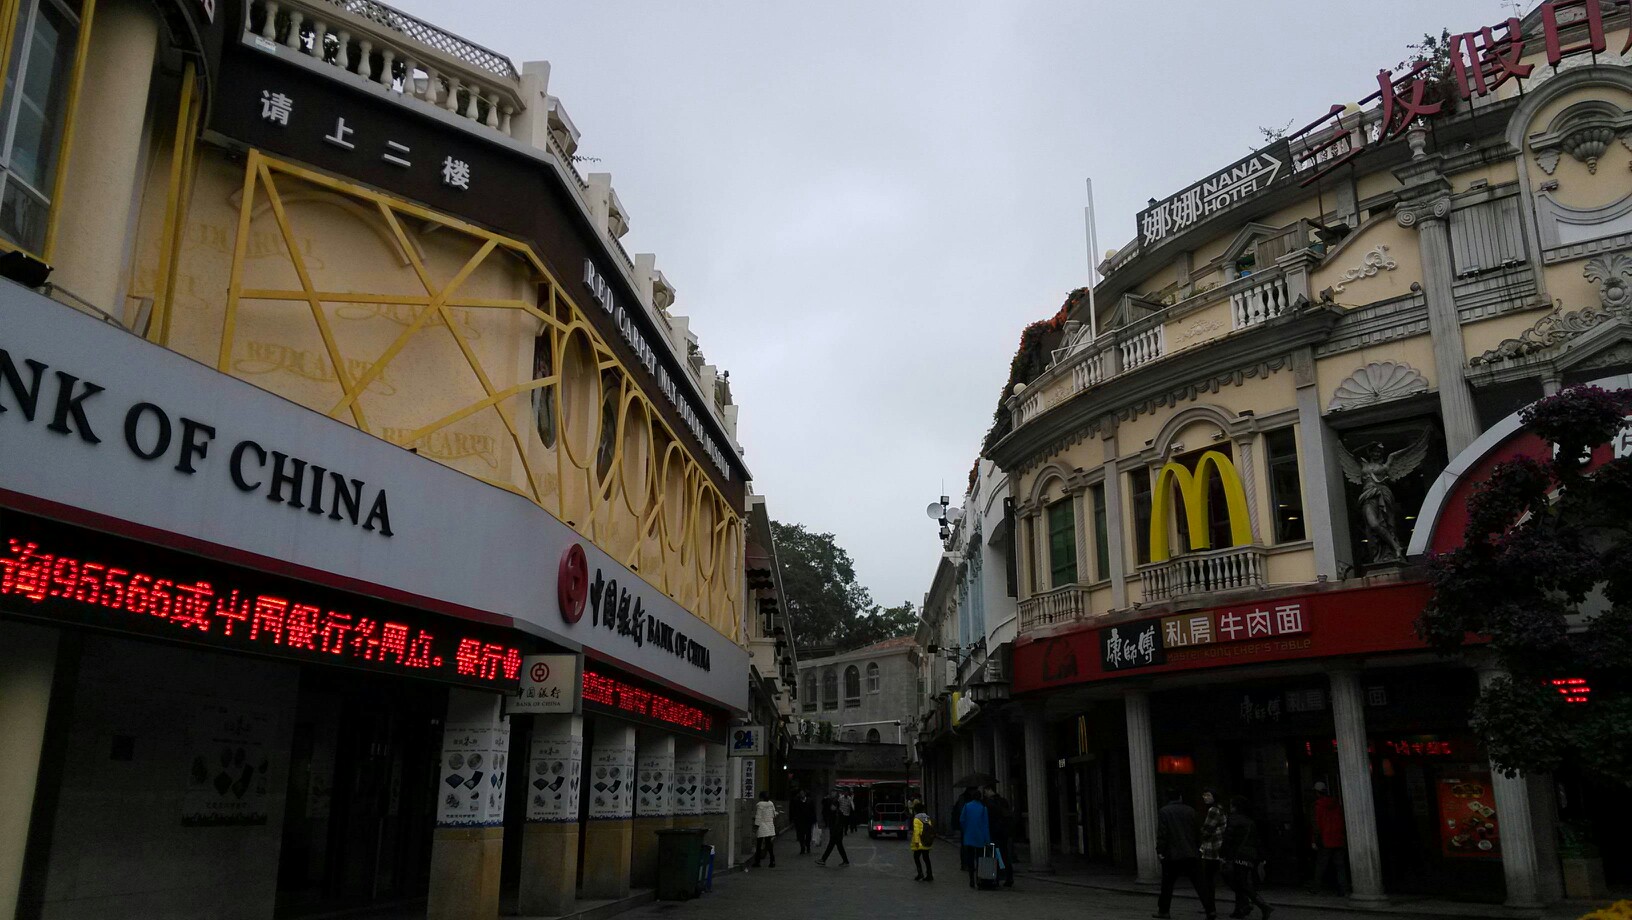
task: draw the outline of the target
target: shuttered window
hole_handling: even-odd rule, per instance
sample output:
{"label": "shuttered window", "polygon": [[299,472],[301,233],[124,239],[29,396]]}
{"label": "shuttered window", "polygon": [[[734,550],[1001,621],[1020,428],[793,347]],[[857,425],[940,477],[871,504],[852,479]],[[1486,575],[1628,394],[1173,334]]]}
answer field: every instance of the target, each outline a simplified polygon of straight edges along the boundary
{"label": "shuttered window", "polygon": [[1056,588],[1075,583],[1077,579],[1075,528],[1072,500],[1068,497],[1047,507],[1051,587]]}
{"label": "shuttered window", "polygon": [[1490,271],[1512,263],[1526,261],[1518,207],[1519,197],[1510,196],[1455,210],[1450,217],[1450,224],[1454,269],[1459,277]]}

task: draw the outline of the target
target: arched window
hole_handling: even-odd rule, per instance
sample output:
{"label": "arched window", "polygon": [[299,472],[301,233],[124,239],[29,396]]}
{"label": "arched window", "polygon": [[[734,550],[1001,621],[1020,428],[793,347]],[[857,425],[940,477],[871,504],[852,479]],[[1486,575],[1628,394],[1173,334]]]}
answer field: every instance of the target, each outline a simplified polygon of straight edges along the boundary
{"label": "arched window", "polygon": [[833,669],[829,668],[824,671],[822,679],[822,709],[827,710],[836,710],[838,706],[838,681],[837,674]]}
{"label": "arched window", "polygon": [[813,670],[805,673],[803,681],[803,689],[801,694],[803,711],[814,712],[818,707],[817,684],[817,673]]}
{"label": "arched window", "polygon": [[880,743],[881,739],[880,732],[876,728],[872,728],[867,731],[866,739],[867,743],[875,744]]}
{"label": "arched window", "polygon": [[871,694],[880,692],[881,687],[881,678],[880,669],[877,663],[869,663],[866,667],[867,685],[867,692]]}
{"label": "arched window", "polygon": [[846,707],[860,707],[861,687],[860,670],[853,665],[846,668],[844,678],[845,702]]}

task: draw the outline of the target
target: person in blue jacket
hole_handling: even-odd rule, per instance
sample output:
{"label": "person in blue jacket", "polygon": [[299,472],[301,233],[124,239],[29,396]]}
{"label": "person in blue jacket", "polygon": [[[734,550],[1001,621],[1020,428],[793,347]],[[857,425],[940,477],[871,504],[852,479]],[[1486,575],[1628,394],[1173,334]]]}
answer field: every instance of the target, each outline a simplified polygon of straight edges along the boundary
{"label": "person in blue jacket", "polygon": [[966,790],[966,801],[960,810],[958,823],[961,830],[962,853],[964,868],[968,871],[970,888],[975,888],[978,861],[983,851],[991,842],[988,810],[977,788],[971,787]]}

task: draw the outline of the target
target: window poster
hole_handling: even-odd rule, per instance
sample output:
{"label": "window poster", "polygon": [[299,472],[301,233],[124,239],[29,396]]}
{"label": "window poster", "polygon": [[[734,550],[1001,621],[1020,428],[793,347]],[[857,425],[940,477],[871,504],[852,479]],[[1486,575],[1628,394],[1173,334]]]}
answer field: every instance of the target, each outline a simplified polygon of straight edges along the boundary
{"label": "window poster", "polygon": [[1499,829],[1490,772],[1476,771],[1441,777],[1438,786],[1442,850],[1444,855],[1451,857],[1496,858],[1501,856]]}
{"label": "window poster", "polygon": [[548,738],[534,737],[532,744],[528,781],[527,821],[532,822],[574,822],[578,821],[583,747],[583,738]]}
{"label": "window poster", "polygon": [[191,731],[193,753],[183,799],[182,826],[196,827],[264,825],[268,823],[270,762],[268,752],[274,721],[271,712],[248,709],[230,701],[202,703],[196,712]]}
{"label": "window poster", "polygon": [[439,827],[480,826],[484,821],[488,794],[491,788],[489,775],[494,772],[494,728],[487,724],[449,723],[444,733],[437,819]]}

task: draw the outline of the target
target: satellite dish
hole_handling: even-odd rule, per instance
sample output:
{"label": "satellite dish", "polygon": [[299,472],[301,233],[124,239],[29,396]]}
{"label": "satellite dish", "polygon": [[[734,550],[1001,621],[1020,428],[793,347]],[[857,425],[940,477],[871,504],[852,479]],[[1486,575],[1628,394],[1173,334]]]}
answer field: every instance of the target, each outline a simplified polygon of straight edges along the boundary
{"label": "satellite dish", "polygon": [[926,515],[932,520],[940,520],[944,512],[943,506],[939,503],[930,503],[926,508]]}
{"label": "satellite dish", "polygon": [[963,513],[962,509],[956,508],[948,508],[945,513],[947,520],[952,523],[958,522],[961,518]]}

